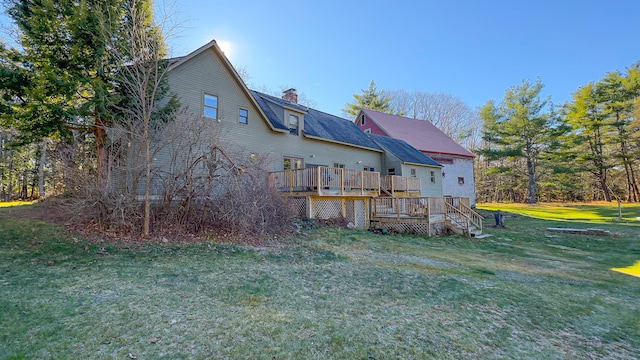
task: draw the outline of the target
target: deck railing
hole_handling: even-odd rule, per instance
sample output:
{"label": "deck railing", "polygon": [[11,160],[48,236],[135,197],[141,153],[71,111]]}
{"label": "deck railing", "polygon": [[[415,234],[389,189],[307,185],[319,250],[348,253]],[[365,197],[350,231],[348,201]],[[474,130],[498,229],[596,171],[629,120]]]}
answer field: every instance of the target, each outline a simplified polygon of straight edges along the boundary
{"label": "deck railing", "polygon": [[421,192],[421,179],[416,177],[406,177],[394,175],[386,175],[381,177],[381,188],[386,191],[392,196],[401,195],[408,196],[420,196]]}
{"label": "deck railing", "polygon": [[268,180],[270,186],[281,191],[287,191],[293,193],[314,193],[318,195],[339,196],[359,195],[364,196],[378,196],[380,189],[380,174],[377,172],[371,172],[358,170],[327,167],[319,167],[296,169],[273,172],[269,173]]}
{"label": "deck railing", "polygon": [[398,218],[403,217],[429,217],[433,215],[444,215],[444,203],[442,198],[424,197],[380,197],[372,199],[372,207],[371,212],[373,217],[380,216],[393,216]]}
{"label": "deck railing", "polygon": [[463,198],[445,197],[444,201],[446,209],[446,215],[449,220],[458,224],[464,228],[467,235],[470,235],[470,229],[472,225],[481,231],[483,227],[483,217],[475,211],[469,207],[469,198]]}

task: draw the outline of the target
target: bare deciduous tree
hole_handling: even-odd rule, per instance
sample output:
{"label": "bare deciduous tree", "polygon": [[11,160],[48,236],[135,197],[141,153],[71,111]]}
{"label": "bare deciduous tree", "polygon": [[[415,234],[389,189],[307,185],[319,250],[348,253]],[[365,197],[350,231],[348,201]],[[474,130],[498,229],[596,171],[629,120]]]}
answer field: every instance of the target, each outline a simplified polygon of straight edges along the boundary
{"label": "bare deciduous tree", "polygon": [[476,148],[480,140],[480,128],[481,122],[476,111],[472,109],[457,96],[445,93],[441,93],[418,91],[394,90],[396,91],[385,91],[385,96],[390,97],[390,102],[395,111],[403,113],[407,117],[429,121],[445,133],[464,146],[468,148]]}

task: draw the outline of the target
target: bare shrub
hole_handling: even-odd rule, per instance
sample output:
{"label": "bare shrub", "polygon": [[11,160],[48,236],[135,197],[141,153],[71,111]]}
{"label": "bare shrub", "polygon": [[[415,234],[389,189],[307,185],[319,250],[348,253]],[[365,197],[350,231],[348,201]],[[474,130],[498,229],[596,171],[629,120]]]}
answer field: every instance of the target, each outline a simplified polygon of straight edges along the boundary
{"label": "bare shrub", "polygon": [[224,184],[224,191],[211,203],[212,219],[226,228],[241,234],[269,234],[286,232],[292,229],[292,220],[296,215],[295,207],[292,201],[271,188],[267,187],[265,172],[259,167],[251,167],[242,171],[234,176],[228,177]]}
{"label": "bare shrub", "polygon": [[[241,236],[262,236],[268,234],[278,234],[290,231],[296,213],[292,202],[267,185],[267,173],[271,163],[268,156],[252,153],[223,143],[219,129],[200,117],[190,117],[185,110],[178,112],[174,120],[157,129],[151,134],[154,144],[152,152],[154,160],[151,170],[152,182],[151,230],[155,234],[182,232],[199,233],[214,230]],[[133,124],[121,123],[108,129],[111,176],[108,189],[103,191],[87,183],[79,197],[83,200],[75,206],[80,209],[103,230],[113,230],[126,233],[135,233],[140,231],[143,218],[142,206],[143,152]]]}

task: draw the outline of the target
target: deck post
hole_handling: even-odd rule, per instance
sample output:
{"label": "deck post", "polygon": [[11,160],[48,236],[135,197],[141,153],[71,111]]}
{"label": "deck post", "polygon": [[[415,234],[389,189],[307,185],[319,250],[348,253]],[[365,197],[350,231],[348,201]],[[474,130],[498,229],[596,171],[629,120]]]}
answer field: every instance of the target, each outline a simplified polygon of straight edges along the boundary
{"label": "deck post", "polygon": [[395,199],[396,205],[396,213],[398,220],[400,217],[400,211],[399,202],[399,198],[396,197]]}
{"label": "deck post", "polygon": [[289,187],[290,195],[293,191],[293,176],[294,174],[292,170],[289,170]]}
{"label": "deck post", "polygon": [[428,226],[428,235],[430,238],[431,234],[431,215],[430,217],[431,211],[431,206],[429,198],[428,197],[426,201],[427,207],[427,216],[428,222],[427,220]]}
{"label": "deck post", "polygon": [[345,169],[341,168],[339,170],[340,177],[339,175],[340,183],[340,190],[341,196],[344,196],[345,189],[344,176],[344,170]]}
{"label": "deck post", "polygon": [[392,196],[395,196],[395,191],[394,193],[395,187],[395,180],[394,182],[395,176],[391,176],[390,183],[390,187],[391,187],[390,191]]}

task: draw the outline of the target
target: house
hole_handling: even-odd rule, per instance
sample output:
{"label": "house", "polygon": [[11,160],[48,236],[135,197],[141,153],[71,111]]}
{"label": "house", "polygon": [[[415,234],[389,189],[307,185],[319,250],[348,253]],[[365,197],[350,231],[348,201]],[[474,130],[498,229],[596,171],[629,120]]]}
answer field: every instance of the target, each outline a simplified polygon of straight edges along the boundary
{"label": "house", "polygon": [[[382,169],[393,179],[396,172],[399,174],[407,174],[410,179],[417,178],[421,179],[420,194],[427,197],[442,197],[442,165],[402,140],[370,134],[369,136],[381,147],[384,149]],[[402,188],[394,186],[393,189]]]}
{"label": "house", "polygon": [[[475,205],[474,159],[475,155],[456,142],[428,121],[413,119],[402,116],[383,113],[366,109],[360,112],[355,120],[357,126],[366,133],[404,140],[410,145],[418,149],[443,166],[442,171],[442,190],[444,196],[469,198],[471,205]],[[407,176],[404,172],[398,173],[396,168],[395,174]]]}
{"label": "house", "polygon": [[[167,75],[171,92],[176,94],[184,110],[181,115],[198,123],[197,129],[178,128],[171,134],[177,139],[183,137],[197,139],[185,146],[189,142],[179,141],[169,150],[159,151],[154,157],[155,167],[172,173],[186,152],[204,157],[209,156],[209,148],[197,141],[215,142],[216,147],[243,159],[252,159],[260,155],[262,159],[268,159],[267,168],[271,173],[265,175],[269,185],[292,197],[301,215],[313,218],[344,217],[360,228],[367,228],[372,220],[372,213],[389,221],[412,217],[425,234],[442,230],[445,223],[444,204],[442,195],[442,165],[407,142],[399,139],[368,134],[360,130],[353,122],[297,103],[297,93],[294,88],[284,91],[282,98],[250,90],[242,80],[216,43],[212,41],[184,57],[171,59]],[[442,216],[435,225],[424,215],[437,213]],[[164,185],[159,180],[154,191],[160,193]],[[401,227],[409,229],[413,224],[404,222]],[[377,197],[389,198],[385,201],[375,202]],[[429,206],[429,202],[440,205]]]}

